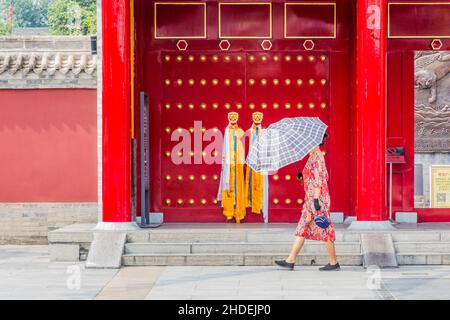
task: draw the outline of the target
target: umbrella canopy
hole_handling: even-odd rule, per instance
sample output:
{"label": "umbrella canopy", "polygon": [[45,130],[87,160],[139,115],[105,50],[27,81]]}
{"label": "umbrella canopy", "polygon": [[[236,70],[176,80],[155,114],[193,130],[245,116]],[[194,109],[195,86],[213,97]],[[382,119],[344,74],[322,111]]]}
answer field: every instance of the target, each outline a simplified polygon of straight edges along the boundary
{"label": "umbrella canopy", "polygon": [[327,127],[318,117],[298,117],[294,118],[286,118],[271,125],[262,132],[260,136],[251,147],[246,162],[254,171],[261,172],[276,171],[283,167],[301,160],[314,148],[322,143]]}

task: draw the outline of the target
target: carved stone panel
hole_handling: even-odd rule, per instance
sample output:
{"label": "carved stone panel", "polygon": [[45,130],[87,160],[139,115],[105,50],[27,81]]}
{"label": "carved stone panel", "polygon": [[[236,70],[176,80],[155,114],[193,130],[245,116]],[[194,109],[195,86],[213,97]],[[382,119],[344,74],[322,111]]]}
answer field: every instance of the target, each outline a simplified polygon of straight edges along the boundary
{"label": "carved stone panel", "polygon": [[450,152],[450,52],[418,51],[415,56],[415,153],[444,152]]}

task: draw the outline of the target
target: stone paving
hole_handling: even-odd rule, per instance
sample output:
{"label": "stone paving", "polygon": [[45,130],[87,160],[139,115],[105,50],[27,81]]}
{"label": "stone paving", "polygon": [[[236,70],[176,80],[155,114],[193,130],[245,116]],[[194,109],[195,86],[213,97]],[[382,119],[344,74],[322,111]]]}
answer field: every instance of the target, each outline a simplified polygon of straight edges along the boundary
{"label": "stone paving", "polygon": [[72,263],[50,262],[47,246],[0,246],[0,299],[68,299],[72,300],[87,299],[145,299],[149,300],[172,299],[198,300],[211,299],[215,300],[280,299],[296,299],[300,300],[319,299],[450,299],[450,266],[414,266],[380,270],[375,268],[366,270],[361,267],[343,267],[341,272],[319,273],[316,267],[297,266],[295,271],[282,270],[276,267],[204,267],[200,266],[184,267],[127,267],[120,270],[102,269],[85,269],[83,263]]}
{"label": "stone paving", "polygon": [[106,270],[84,269],[84,263],[68,263],[54,262],[50,263],[48,251],[48,246],[0,246],[0,299],[5,300],[14,299],[37,300],[35,299],[51,300],[55,299],[62,300],[71,300],[94,299],[98,294],[116,274],[118,270]]}
{"label": "stone paving", "polygon": [[360,267],[343,267],[341,272],[320,273],[316,267],[305,267],[299,266],[295,271],[283,270],[271,267],[172,267],[165,269],[160,278],[146,298],[150,300],[167,299],[262,299],[304,300],[317,299],[333,300],[340,299],[360,300],[433,299],[450,299],[450,266],[415,266],[381,270],[373,268],[367,270]]}
{"label": "stone paving", "polygon": [[345,268],[345,272],[335,273],[318,274],[317,267],[299,267],[296,271],[280,270],[276,267],[172,267],[166,269],[147,297],[147,299],[202,299],[236,299],[241,300],[252,299],[302,299],[376,299],[375,293],[367,288],[365,279],[366,275],[361,268]]}

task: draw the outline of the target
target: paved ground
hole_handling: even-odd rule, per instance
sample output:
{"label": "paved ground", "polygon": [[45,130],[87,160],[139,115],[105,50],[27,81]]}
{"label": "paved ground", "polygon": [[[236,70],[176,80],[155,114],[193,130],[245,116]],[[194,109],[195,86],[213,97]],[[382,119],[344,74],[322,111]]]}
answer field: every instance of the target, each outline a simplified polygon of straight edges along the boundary
{"label": "paved ground", "polygon": [[435,266],[437,267],[413,266],[380,271],[376,269],[365,270],[361,267],[343,267],[341,272],[319,273],[316,267],[298,267],[294,272],[270,267],[171,267],[164,270],[148,295],[146,299],[270,299],[293,299],[297,300],[318,299],[349,299],[353,300],[366,299],[450,299],[450,267]]}
{"label": "paved ground", "polygon": [[293,272],[272,267],[132,267],[119,270],[102,270],[84,269],[83,263],[49,263],[47,246],[0,246],[0,299],[186,299],[346,299],[450,299],[450,266],[419,266],[380,270],[374,269],[365,270],[361,267],[344,267],[341,272],[319,273],[316,267],[299,267]]}
{"label": "paved ground", "polygon": [[0,299],[24,299],[28,300],[39,299],[93,299],[102,289],[116,274],[118,270],[85,270],[82,263],[49,263],[48,246],[0,246]]}

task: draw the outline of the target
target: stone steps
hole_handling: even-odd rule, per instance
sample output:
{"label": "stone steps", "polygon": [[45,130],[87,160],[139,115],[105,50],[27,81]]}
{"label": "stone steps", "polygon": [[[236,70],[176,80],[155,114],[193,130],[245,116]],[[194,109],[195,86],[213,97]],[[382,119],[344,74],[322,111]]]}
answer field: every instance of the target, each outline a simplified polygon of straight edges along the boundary
{"label": "stone steps", "polygon": [[411,253],[420,254],[425,253],[430,254],[441,253],[445,253],[450,254],[450,242],[446,242],[442,241],[438,242],[434,241],[420,242],[394,242],[394,246],[397,254]]}
{"label": "stone steps", "polygon": [[[274,260],[284,259],[291,249],[295,227],[291,225],[281,225],[274,228],[266,229],[260,227],[253,229],[249,226],[224,229],[201,227],[190,229],[155,229],[148,232],[143,231],[129,232],[122,261],[125,266],[143,266],[147,265],[180,266],[210,265],[215,266],[274,266]],[[344,232],[336,230],[336,249],[339,255],[339,260],[342,265],[362,265],[362,257],[359,233]],[[328,263],[328,257],[324,244],[316,241],[306,241],[302,253],[298,258],[297,265],[322,265]]]}
{"label": "stone steps", "polygon": [[[263,253],[259,254],[123,254],[122,261],[124,266],[274,266],[274,260],[280,260],[285,258],[287,254],[273,253]],[[327,254],[309,254],[303,253],[297,257],[297,265],[323,265],[329,262]],[[341,265],[357,266],[362,265],[362,254],[343,254],[339,256],[339,261]]]}
{"label": "stone steps", "polygon": [[429,253],[405,252],[397,255],[397,261],[399,265],[450,265],[450,253]]}
{"label": "stone steps", "polygon": [[[201,243],[127,243],[125,246],[125,253],[128,254],[260,254],[277,252],[282,253],[287,253],[291,250],[292,242],[232,242],[210,243],[205,242]],[[336,249],[339,254],[361,254],[361,246],[359,242],[336,242]],[[306,254],[326,254],[326,249],[323,243],[312,241],[307,241],[304,246],[302,251]]]}
{"label": "stone steps", "polygon": [[[122,261],[124,266],[270,266],[274,265],[273,261],[284,259],[287,254],[273,253],[249,254],[149,254],[134,254],[123,254]],[[406,253],[396,254],[398,265],[450,265],[450,253],[428,253],[404,252]],[[301,253],[297,259],[297,265],[322,265],[328,263],[328,258],[327,254],[315,254]],[[363,257],[362,254],[338,254],[338,259],[341,265],[354,266],[361,266]]]}
{"label": "stone steps", "polygon": [[[290,250],[296,224],[271,224],[267,225],[255,224],[225,224],[168,223],[159,228],[128,231],[123,258],[123,265],[219,265],[238,265],[272,266],[275,259],[284,259]],[[450,264],[450,224],[444,226],[432,224],[413,226],[398,225],[396,231],[389,232],[393,240],[399,265]],[[49,232],[50,258],[56,261],[77,261],[85,259],[90,246],[95,225],[73,225]],[[354,231],[346,229],[346,225],[336,224],[336,242],[338,261],[344,265],[362,265],[362,255],[361,234],[381,231]],[[326,264],[328,259],[324,245],[320,242],[307,240],[298,261],[299,265]]]}
{"label": "stone steps", "polygon": [[440,241],[446,242],[450,242],[450,232],[423,231],[398,231],[390,233],[394,242],[442,242]]}
{"label": "stone steps", "polygon": [[[128,232],[127,239],[128,243],[143,243],[147,242],[162,243],[215,242],[292,242],[295,226],[270,229],[238,229],[212,229],[207,228],[203,229],[154,229],[150,232],[141,230]],[[393,242],[450,242],[450,231],[446,232],[424,231],[399,231],[391,232]],[[360,232],[356,232],[348,231],[337,228],[336,233],[336,242],[355,242],[360,241]]]}
{"label": "stone steps", "polygon": [[[156,229],[149,231],[128,232],[123,260],[123,264],[127,266],[158,265],[187,265],[266,266],[274,265],[274,260],[285,258],[292,246],[294,226],[280,224],[267,229],[263,227],[254,228],[250,225],[223,229],[209,226],[194,226],[190,228],[173,226],[172,229]],[[438,232],[423,230],[419,232],[399,230],[391,233],[399,264],[450,264],[450,232]],[[361,233],[336,228],[336,249],[339,261],[343,265],[362,265]],[[320,265],[328,263],[328,257],[323,243],[314,241],[307,241],[296,264],[303,265]]]}
{"label": "stone steps", "polygon": [[[238,230],[217,230],[187,231],[183,230],[175,232],[171,230],[159,230],[151,232],[136,231],[127,233],[127,243],[211,243],[234,242],[286,242],[293,243],[295,227],[284,231]],[[360,236],[358,233],[348,232],[342,232],[336,231],[336,242],[360,242]]]}

